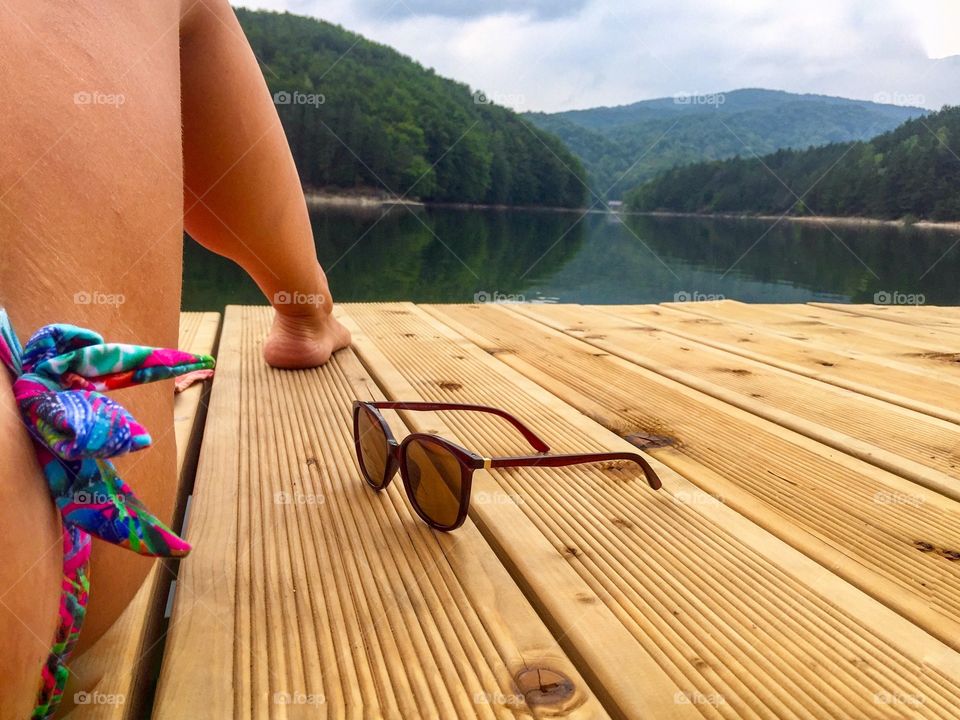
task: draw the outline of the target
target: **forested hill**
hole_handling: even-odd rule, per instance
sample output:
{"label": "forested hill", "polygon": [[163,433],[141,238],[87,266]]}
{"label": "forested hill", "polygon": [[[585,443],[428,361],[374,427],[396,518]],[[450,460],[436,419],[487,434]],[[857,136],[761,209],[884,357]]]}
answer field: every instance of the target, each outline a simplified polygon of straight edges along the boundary
{"label": "forested hill", "polygon": [[260,62],[284,126],[305,187],[372,188],[408,198],[450,202],[560,206],[580,206],[584,199],[584,169],[558,138],[529,124],[516,113],[490,103],[481,93],[473,94],[468,86],[441,77],[390,48],[365,39],[338,26],[306,17],[236,8],[236,13]]}
{"label": "forested hill", "polygon": [[748,154],[747,147],[760,155],[783,148],[803,148],[835,142],[868,139],[926,111],[922,109],[818,95],[803,95],[764,89],[745,89],[722,93],[655,99],[617,107],[603,107],[550,114],[530,113],[525,116],[543,129],[556,133],[585,164],[594,192],[613,200],[660,172],[679,165]]}
{"label": "forested hill", "polygon": [[960,219],[960,107],[949,107],[930,115],[908,121],[896,129],[864,142],[838,143],[802,151],[779,151],[759,159],[737,159],[696,164],[671,170],[637,189],[627,197],[631,209],[714,213],[809,214],[897,219],[909,217],[942,221]]}

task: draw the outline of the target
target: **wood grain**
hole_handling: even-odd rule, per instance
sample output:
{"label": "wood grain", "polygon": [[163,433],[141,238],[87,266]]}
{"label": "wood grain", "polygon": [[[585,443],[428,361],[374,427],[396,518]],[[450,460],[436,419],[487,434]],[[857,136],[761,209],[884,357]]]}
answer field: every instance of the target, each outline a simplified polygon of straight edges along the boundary
{"label": "wood grain", "polygon": [[[119,701],[78,705],[64,716],[76,720],[114,720],[142,717],[149,690],[153,656],[158,649],[160,621],[173,573],[164,562],[158,561],[151,570],[137,594],[115,623],[89,650],[71,664],[71,671],[79,686],[85,688],[96,697],[111,696]],[[195,384],[176,396],[174,407],[174,431],[176,435],[178,468],[178,487],[177,518],[181,517],[186,491],[192,482],[205,417],[204,396],[210,383]],[[200,355],[214,353],[219,332],[220,313],[181,313],[178,347]],[[68,686],[65,696],[68,702],[73,700],[74,687]],[[180,526],[178,518],[173,527]]]}
{"label": "wood grain", "polygon": [[630,347],[629,338],[619,338],[614,325],[620,320],[581,308],[524,308],[522,317],[501,309],[466,306],[428,306],[428,310],[483,347],[499,349],[496,356],[622,436],[640,435],[661,440],[662,447],[650,447],[649,452],[737,510],[946,641],[954,644],[960,636],[960,609],[952,587],[960,582],[960,566],[942,554],[926,552],[915,543],[920,535],[931,533],[938,548],[960,547],[960,504],[856,459],[834,452],[821,444],[640,367],[574,337],[603,335],[622,348]]}
{"label": "wood grain", "polygon": [[[267,308],[227,308],[219,365],[199,467],[188,536],[196,549],[182,565],[153,718],[169,718],[430,717],[548,717],[601,718],[609,715],[472,523],[449,535],[435,533],[415,517],[398,481],[382,494],[373,493],[361,479],[352,444],[351,400],[383,396],[351,350],[341,351],[324,368],[293,372],[275,371],[264,365],[259,352],[271,320]],[[546,705],[530,705],[516,683],[520,672],[537,668],[564,674],[574,685],[570,697]],[[393,416],[393,429],[402,437],[403,421]]]}
{"label": "wood grain", "polygon": [[697,314],[695,306],[688,312],[663,306],[633,306],[629,310],[613,307],[604,311],[683,338],[817,380],[956,423],[960,424],[960,411],[943,403],[944,393],[952,390],[960,395],[960,377],[954,378],[945,374],[935,374],[924,368],[826,343],[816,343],[803,334],[775,332],[762,324],[746,325],[725,321],[718,309]]}
{"label": "wood grain", "polygon": [[924,304],[914,305],[887,305],[847,304],[811,302],[812,306],[849,314],[869,317],[873,317],[909,325],[922,325],[936,328],[949,332],[960,332],[958,325],[960,318],[957,314],[956,308],[932,306]]}
{"label": "wood grain", "polygon": [[[628,717],[645,717],[639,702],[654,700],[678,708],[686,697],[703,718],[903,717],[905,711],[882,698],[921,698],[908,709],[912,717],[949,717],[960,694],[960,655],[923,630],[693,484],[654,457],[650,459],[664,479],[664,491],[653,492],[623,466],[585,466],[555,470],[515,469],[483,474],[483,500],[474,505],[472,516],[571,655],[580,658],[594,685]],[[514,314],[494,308],[464,311],[495,316],[494,323],[512,342],[502,343],[442,321],[409,304],[342,306],[341,313],[354,330],[358,355],[391,399],[487,403],[509,410],[542,434],[556,452],[622,450],[632,446],[591,418],[594,407],[572,408],[545,387],[551,372],[529,361],[518,335],[505,330]],[[457,412],[409,419],[418,431],[436,431],[484,454],[509,454],[523,449],[514,432],[496,420]],[[605,614],[595,614],[587,628],[571,622],[573,601],[606,609],[621,626],[619,631]],[[556,385],[574,387],[576,378],[562,370],[563,345],[543,348],[565,376]],[[623,685],[623,652],[634,652],[645,665]],[[610,406],[611,394],[580,396],[600,407]],[[577,357],[610,354],[588,346],[577,351]],[[622,376],[611,374],[600,381],[614,390]],[[564,562],[577,576],[552,574]],[[933,504],[953,502],[924,490]],[[634,406],[650,400],[639,392],[630,398]],[[532,527],[551,545],[544,553]],[[490,497],[507,497],[510,503],[490,503]],[[646,673],[651,659],[660,672]],[[840,453],[821,447],[827,458]]]}
{"label": "wood grain", "polygon": [[[763,363],[680,338],[641,322],[631,322],[628,309],[609,310],[627,315],[626,321],[592,308],[581,311],[591,318],[591,332],[581,333],[580,338],[602,350],[620,356],[651,371],[809,437],[955,499],[960,499],[960,425]],[[954,399],[946,392],[942,393],[945,406],[955,411],[960,409],[960,392]],[[544,306],[531,307],[530,311],[544,315],[563,311]],[[574,320],[577,312],[567,314]]]}

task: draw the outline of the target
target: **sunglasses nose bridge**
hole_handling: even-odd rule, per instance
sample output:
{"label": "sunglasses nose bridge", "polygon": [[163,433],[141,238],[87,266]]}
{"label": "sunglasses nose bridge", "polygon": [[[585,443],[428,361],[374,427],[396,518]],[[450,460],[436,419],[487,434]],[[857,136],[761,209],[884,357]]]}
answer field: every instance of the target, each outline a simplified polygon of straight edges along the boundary
{"label": "sunglasses nose bridge", "polygon": [[402,453],[400,444],[393,440],[388,440],[388,472],[387,482],[391,481],[401,469],[402,461]]}

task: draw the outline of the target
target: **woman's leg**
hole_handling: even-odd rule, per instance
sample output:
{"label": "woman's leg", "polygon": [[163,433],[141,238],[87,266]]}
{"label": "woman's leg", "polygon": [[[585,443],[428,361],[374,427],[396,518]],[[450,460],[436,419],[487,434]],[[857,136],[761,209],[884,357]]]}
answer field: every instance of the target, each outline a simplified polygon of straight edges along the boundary
{"label": "woman's leg", "polygon": [[[0,96],[13,100],[0,116],[3,159],[0,163],[0,298],[23,341],[43,323],[67,322],[93,328],[110,340],[174,347],[177,343],[182,241],[182,176],[179,98],[179,7],[154,0],[108,0],[66,4],[52,0],[34,0],[29,3],[0,3]],[[26,432],[13,413],[9,381],[0,382],[0,520],[5,550],[0,556],[0,591],[11,612],[0,606],[0,707],[21,708],[34,700],[41,679],[36,658],[46,656],[52,645],[60,587],[51,576],[62,560],[53,508],[37,465],[25,448]],[[120,474],[160,518],[170,520],[175,492],[176,459],[170,382],[121,391],[117,398],[152,432],[154,447],[117,461]],[[95,540],[89,609],[78,652],[96,640],[128,604],[154,561]],[[26,572],[26,583],[16,582]]]}
{"label": "woman's leg", "polygon": [[[176,346],[179,311],[183,215],[186,208],[190,230],[209,246],[243,264],[270,297],[283,292],[295,297],[324,296],[322,302],[282,306],[265,351],[268,361],[287,366],[318,364],[350,337],[330,316],[329,292],[316,260],[299,184],[266,89],[226,2],[182,2],[193,13],[182,19],[179,4],[142,0],[108,0],[79,4],[36,0],[30,3],[0,3],[0,96],[17,99],[0,118],[4,150],[0,171],[0,300],[24,340],[43,323],[67,322],[93,328],[110,340],[162,346]],[[0,379],[0,522],[7,548],[0,558],[0,635],[6,649],[0,656],[0,717],[21,717],[32,703],[39,684],[39,665],[50,649],[57,620],[61,555],[57,517],[13,406],[9,378]],[[120,473],[162,520],[170,518],[177,483],[170,383],[126,389],[118,397],[153,434],[154,447],[117,462]],[[154,561],[94,540],[91,597],[78,655],[108,628],[128,604]],[[185,112],[181,118],[180,32],[183,42]],[[183,156],[189,166],[185,202]],[[94,679],[76,678],[79,688]]]}
{"label": "woman's leg", "polygon": [[4,367],[0,370],[0,519],[4,539],[0,575],[0,634],[5,648],[0,654],[0,718],[26,718],[30,715],[41,675],[57,626],[62,557],[62,542],[56,510],[52,504],[28,437],[24,431],[13,398],[11,385]]}
{"label": "woman's leg", "polygon": [[326,279],[317,261],[312,233],[300,182],[275,108],[253,53],[227,0],[200,0],[184,20],[181,51],[185,201],[185,225],[188,232],[206,247],[237,262],[251,275],[278,312],[263,353],[270,364],[281,367],[309,367],[325,363],[332,352],[350,343],[349,333],[331,316],[332,301]]}

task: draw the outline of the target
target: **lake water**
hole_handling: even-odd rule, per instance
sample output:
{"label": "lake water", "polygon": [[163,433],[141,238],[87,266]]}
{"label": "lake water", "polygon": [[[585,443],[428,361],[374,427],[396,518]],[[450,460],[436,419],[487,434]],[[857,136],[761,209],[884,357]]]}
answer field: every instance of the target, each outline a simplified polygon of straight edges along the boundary
{"label": "lake water", "polygon": [[[325,208],[311,212],[318,253],[337,301],[372,301],[461,302],[508,300],[580,303],[645,303],[717,297],[756,302],[805,302],[810,300],[870,303],[876,298],[919,296],[929,304],[960,305],[960,234],[889,227],[849,227],[752,220],[700,219],[558,212],[396,207],[391,209]],[[185,250],[183,307],[187,310],[220,310],[227,304],[258,304],[266,302],[253,282],[236,266],[189,241]]]}

